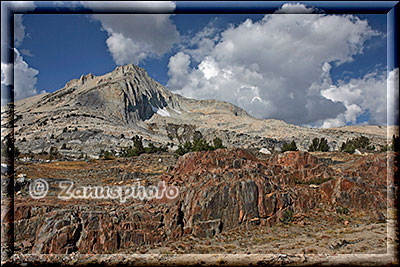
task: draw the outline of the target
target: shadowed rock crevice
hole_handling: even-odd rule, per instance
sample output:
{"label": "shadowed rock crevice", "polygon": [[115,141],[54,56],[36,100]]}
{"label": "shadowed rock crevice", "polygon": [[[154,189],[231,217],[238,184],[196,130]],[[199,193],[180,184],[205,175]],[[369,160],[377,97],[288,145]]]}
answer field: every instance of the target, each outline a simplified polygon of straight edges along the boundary
{"label": "shadowed rock crevice", "polygon": [[181,233],[182,236],[183,233],[185,224],[184,221],[184,214],[182,210],[181,209],[181,205],[178,210],[177,217],[177,225],[180,229]]}

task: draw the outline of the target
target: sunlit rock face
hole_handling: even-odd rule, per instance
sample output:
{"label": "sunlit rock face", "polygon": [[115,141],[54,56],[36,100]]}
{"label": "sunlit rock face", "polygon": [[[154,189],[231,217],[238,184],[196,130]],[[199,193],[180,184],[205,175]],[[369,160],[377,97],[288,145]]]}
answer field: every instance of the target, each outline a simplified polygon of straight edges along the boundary
{"label": "sunlit rock face", "polygon": [[[307,128],[289,124],[278,120],[253,118],[244,110],[232,104],[216,100],[198,100],[186,98],[172,92],[148,76],[145,70],[132,64],[117,67],[114,71],[101,76],[83,75],[78,79],[71,80],[61,89],[52,93],[38,95],[15,102],[14,130],[17,146],[22,153],[41,153],[56,149],[62,154],[71,157],[77,157],[83,153],[95,158],[101,150],[118,150],[133,145],[132,138],[135,134],[142,136],[145,143],[165,144],[170,143],[177,145],[193,138],[195,131],[211,142],[215,137],[221,138],[225,146],[232,148],[253,148],[259,150],[263,148],[273,151],[280,150],[283,143],[295,140],[300,150],[306,150],[314,137],[327,139],[330,150],[338,150],[344,141],[362,135],[367,136],[377,148],[385,143],[387,135],[386,127],[374,126],[356,126],[327,129]],[[2,139],[12,131],[7,129],[10,120],[8,111],[3,111],[2,116]]]}

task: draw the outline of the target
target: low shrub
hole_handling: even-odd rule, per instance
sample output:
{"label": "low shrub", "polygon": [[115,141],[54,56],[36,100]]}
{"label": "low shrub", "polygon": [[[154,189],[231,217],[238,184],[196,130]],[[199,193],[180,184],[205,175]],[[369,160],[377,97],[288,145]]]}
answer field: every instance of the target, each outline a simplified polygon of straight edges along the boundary
{"label": "low shrub", "polygon": [[364,136],[362,136],[355,138],[351,139],[347,139],[346,142],[342,143],[341,150],[342,152],[353,153],[354,153],[356,149],[360,149],[364,150],[373,151],[375,150],[375,146],[373,146],[370,142],[369,138]]}
{"label": "low shrub", "polygon": [[294,217],[293,219],[293,212],[287,209],[287,211],[286,209],[283,215],[283,218],[279,220],[282,222],[282,223],[287,225],[288,224],[293,221]]}
{"label": "low shrub", "polygon": [[222,140],[218,137],[214,138],[213,143],[213,145],[210,145],[206,140],[201,137],[196,137],[198,138],[194,138],[193,142],[187,141],[182,145],[182,144],[178,146],[178,149],[174,152],[177,154],[181,156],[189,152],[210,151],[216,150],[217,149],[226,148],[223,144]]}
{"label": "low shrub", "polygon": [[323,138],[320,139],[316,137],[312,141],[312,145],[311,143],[308,149],[309,152],[313,152],[318,151],[325,152],[329,151],[329,146],[327,142],[327,139]]}
{"label": "low shrub", "polygon": [[290,143],[285,143],[282,145],[281,152],[292,151],[298,151],[297,145],[296,144],[294,140]]}
{"label": "low shrub", "polygon": [[143,144],[142,138],[137,135],[132,138],[133,143],[134,141],[134,145],[133,147],[123,148],[121,153],[123,157],[127,157],[138,156],[144,153],[153,153],[164,152],[168,151],[168,145],[156,147],[153,143],[149,143],[147,147],[144,147]]}
{"label": "low shrub", "polygon": [[349,214],[349,209],[345,207],[338,206],[337,208],[336,206],[336,213],[340,214],[344,214],[345,215]]}

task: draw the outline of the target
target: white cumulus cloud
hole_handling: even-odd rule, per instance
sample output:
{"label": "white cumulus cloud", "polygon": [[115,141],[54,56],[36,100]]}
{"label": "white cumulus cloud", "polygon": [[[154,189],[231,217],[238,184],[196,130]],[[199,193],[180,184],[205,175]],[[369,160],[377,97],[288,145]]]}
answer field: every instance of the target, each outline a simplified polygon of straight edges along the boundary
{"label": "white cumulus cloud", "polygon": [[179,41],[179,33],[170,19],[170,15],[160,14],[134,14],[124,15],[115,14],[111,15],[93,15],[94,18],[99,20],[102,24],[103,29],[107,31],[109,37],[106,42],[116,64],[136,63],[148,57],[159,57],[170,50],[174,44]]}
{"label": "white cumulus cloud", "polygon": [[277,14],[310,14],[314,12],[314,10],[313,8],[309,8],[304,5],[300,3],[284,3],[281,8],[274,13]]}
{"label": "white cumulus cloud", "polygon": [[10,100],[7,96],[9,95],[4,91],[9,89],[9,87],[12,83],[12,77],[11,72],[14,67],[14,96],[15,100],[17,100],[28,97],[38,94],[36,87],[37,81],[37,75],[39,71],[29,66],[23,59],[23,58],[17,49],[14,49],[14,66],[11,64],[1,63],[1,87],[2,93],[1,104],[4,105]]}
{"label": "white cumulus cloud", "polygon": [[[22,56],[17,48],[14,48],[14,64],[5,62],[1,62],[1,105],[7,104],[11,98],[9,93],[11,92],[11,87],[14,82],[14,96],[15,100],[20,99],[34,95],[38,93],[36,87],[38,70],[32,68],[24,61]],[[23,24],[23,14],[14,14],[14,43],[15,47],[19,47],[26,36],[25,27]],[[36,8],[36,4],[32,1],[10,1],[5,4],[15,12],[24,12],[33,10]],[[2,34],[2,44],[7,43],[6,39],[9,37]],[[3,27],[7,27],[7,21],[2,21],[2,31],[3,33]],[[28,50],[22,50],[28,55],[32,56]],[[11,74],[14,69],[14,81]]]}
{"label": "white cumulus cloud", "polygon": [[[344,63],[353,61],[353,56],[363,52],[365,41],[379,34],[370,27],[367,21],[351,15],[295,14],[271,14],[256,22],[248,19],[238,26],[232,26],[220,33],[218,39],[213,35],[202,34],[208,40],[206,49],[196,48],[183,50],[170,58],[168,87],[178,93],[191,98],[224,100],[240,106],[256,117],[281,119],[291,123],[306,125],[320,125],[327,120],[338,120],[338,116],[344,116],[343,121],[354,121],[354,115],[359,113],[366,107],[352,102],[330,98],[320,93],[332,84],[330,73],[331,68]],[[365,82],[381,82],[381,77],[376,73],[369,77],[365,77]],[[375,120],[380,121],[381,110],[372,116]],[[285,6],[299,10],[305,6]],[[205,33],[213,31],[204,29]],[[202,57],[199,61],[199,53]],[[198,60],[198,64],[193,65]]]}
{"label": "white cumulus cloud", "polygon": [[[390,79],[388,81],[386,71],[380,73],[374,72],[368,73],[363,77],[358,79],[354,78],[347,82],[340,81],[335,85],[330,85],[330,87],[321,91],[321,94],[325,97],[334,101],[344,103],[346,110],[344,113],[340,114],[332,121],[325,121],[322,127],[342,126],[348,122],[355,123],[358,116],[368,111],[370,114],[369,124],[386,124],[387,120],[387,84]],[[394,76],[395,71],[389,76]]]}
{"label": "white cumulus cloud", "polygon": [[190,64],[190,56],[182,52],[178,52],[177,54],[170,58],[168,66],[168,75],[171,77],[169,81],[169,85],[175,88],[181,88],[188,82],[187,78],[189,78]]}
{"label": "white cumulus cloud", "polygon": [[[175,25],[170,18],[171,14],[95,14],[91,17],[101,22],[102,28],[108,33],[109,37],[106,41],[109,50],[114,60],[118,64],[137,63],[146,58],[153,57],[160,57],[171,49],[173,45],[179,42],[180,36]],[[157,12],[170,12],[174,10],[175,6],[174,2],[166,2],[162,1],[156,2],[134,2],[130,1],[126,2],[122,1],[104,2],[89,2],[80,2],[86,7],[91,8],[95,12],[100,9],[105,9],[109,10],[116,9],[137,12],[141,11],[148,12],[152,11]]]}

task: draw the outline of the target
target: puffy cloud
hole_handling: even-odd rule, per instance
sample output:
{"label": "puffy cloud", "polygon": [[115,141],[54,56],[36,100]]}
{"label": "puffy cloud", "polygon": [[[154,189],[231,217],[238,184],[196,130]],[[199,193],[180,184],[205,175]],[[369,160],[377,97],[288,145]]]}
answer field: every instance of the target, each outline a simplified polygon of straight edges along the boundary
{"label": "puffy cloud", "polygon": [[323,96],[336,102],[344,103],[346,110],[344,113],[338,115],[334,120],[326,121],[322,124],[322,127],[342,126],[349,122],[351,123],[355,123],[357,117],[365,112],[369,112],[370,116],[369,120],[369,124],[375,124],[382,125],[387,123],[392,124],[394,120],[397,116],[394,115],[396,109],[398,115],[398,107],[396,108],[395,103],[397,103],[396,99],[398,99],[398,83],[396,85],[396,80],[398,81],[398,69],[395,69],[387,75],[386,71],[379,73],[375,72],[367,73],[364,77],[357,79],[352,78],[349,82],[339,81],[337,85],[332,85],[321,92]]}
{"label": "puffy cloud", "polygon": [[217,22],[217,18],[209,22],[206,27],[204,27],[201,31],[197,32],[194,36],[184,36],[180,45],[181,51],[185,52],[186,54],[190,55],[194,62],[201,62],[205,55],[209,54],[214,48],[214,47],[221,37],[221,33],[222,29],[216,26]]}
{"label": "puffy cloud", "polygon": [[[249,19],[237,26],[232,26],[220,33],[220,39],[211,34],[203,34],[205,39],[211,39],[214,43],[209,44],[206,49],[196,48],[192,50],[201,51],[202,57],[198,64],[191,68],[188,64],[196,61],[196,54],[187,49],[182,53],[171,57],[169,67],[170,79],[168,83],[169,88],[187,97],[203,99],[210,98],[228,101],[243,108],[256,117],[281,119],[291,123],[314,126],[328,120],[337,120],[338,116],[344,116],[344,121],[354,121],[354,115],[360,112],[357,107],[340,100],[334,100],[321,94],[321,91],[328,89],[331,84],[330,68],[353,60],[353,56],[363,52],[363,45],[366,40],[379,34],[369,26],[367,21],[351,15],[342,16],[317,14],[273,14],[265,16],[262,20],[255,22]],[[303,5],[295,8],[305,8]]]}
{"label": "puffy cloud", "polygon": [[23,59],[19,52],[15,49],[16,56],[14,60],[14,92],[16,100],[28,97],[37,94],[38,92],[36,88],[37,80],[37,75],[39,71],[29,66]]}
{"label": "puffy cloud", "polygon": [[8,85],[12,85],[12,81],[13,81],[11,73],[13,65],[14,64],[11,64],[1,63],[1,83],[8,86]]}
{"label": "puffy cloud", "polygon": [[[137,63],[148,57],[158,57],[169,51],[172,46],[180,40],[179,33],[170,19],[171,15],[167,14],[95,14],[91,17],[100,21],[103,29],[108,33],[109,37],[106,41],[109,50],[114,60],[118,64]],[[99,1],[79,1],[75,2],[67,1],[56,1],[52,4],[58,7],[69,7],[74,8],[83,7],[91,9],[94,12],[118,12],[122,11],[126,12],[151,13],[167,13],[172,12],[175,8],[175,3],[170,1],[111,1],[107,2]],[[22,15],[15,15],[14,33],[16,46],[20,45],[25,35],[25,28],[22,23]],[[26,2],[24,5],[17,1],[12,7],[19,9],[23,8],[27,10],[37,7],[33,2]]]}
{"label": "puffy cloud", "polygon": [[171,78],[169,81],[169,85],[170,85],[175,88],[181,88],[188,82],[187,80],[190,68],[190,56],[182,52],[178,52],[177,54],[170,58],[168,66],[168,74]]}
{"label": "puffy cloud", "polygon": [[[108,33],[109,37],[106,41],[109,50],[114,60],[118,64],[137,63],[146,58],[151,57],[160,57],[171,49],[180,39],[179,33],[170,18],[170,14],[95,14],[91,17],[101,22],[102,28]],[[170,12],[174,10],[175,6],[174,2],[135,2],[113,1],[112,3],[104,2],[80,2],[86,7],[96,10],[114,8],[120,10],[133,11],[137,12],[142,11],[148,12],[152,11],[157,12]]]}
{"label": "puffy cloud", "polygon": [[3,105],[9,102],[10,98],[5,90],[9,90],[9,86],[12,85],[12,80],[11,71],[14,66],[14,95],[15,100],[16,100],[32,96],[38,94],[36,87],[37,81],[37,75],[39,71],[35,69],[30,67],[23,59],[23,58],[17,49],[14,49],[14,65],[10,64],[1,63],[1,87],[2,93],[1,104]]}
{"label": "puffy cloud", "polygon": [[92,15],[101,22],[103,29],[107,31],[109,37],[106,42],[116,64],[137,63],[147,57],[158,57],[169,51],[175,43],[179,41],[179,34],[175,26],[170,19],[170,15],[158,14],[134,14],[124,15],[115,14],[111,15]]}
{"label": "puffy cloud", "polygon": [[277,14],[310,14],[316,11],[316,10],[312,8],[308,8],[304,5],[299,3],[284,3],[281,8],[274,13]]}
{"label": "puffy cloud", "polygon": [[[10,101],[11,97],[9,94],[11,91],[11,87],[13,84],[12,70],[14,69],[14,98],[16,100],[34,95],[38,93],[36,89],[37,77],[38,72],[36,69],[29,67],[27,63],[23,59],[18,49],[14,48],[14,65],[10,63],[1,62],[1,105],[3,105]],[[14,14],[14,44],[17,48],[22,42],[26,36],[25,31],[25,27],[23,24],[23,14]],[[36,8],[36,4],[32,1],[10,1],[5,4],[15,12],[24,12],[33,10]],[[2,41],[2,46],[7,43],[7,36],[2,35],[2,39],[4,39],[4,44]],[[7,28],[7,21],[3,21],[6,23],[2,23],[2,33],[3,31],[3,26]],[[31,55],[28,50],[23,50],[27,55]]]}

